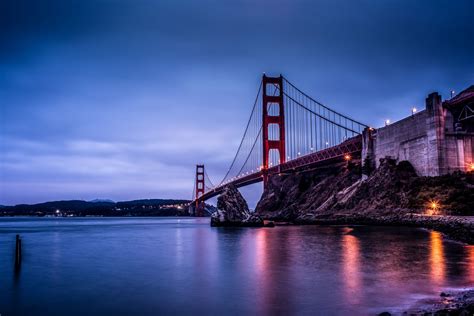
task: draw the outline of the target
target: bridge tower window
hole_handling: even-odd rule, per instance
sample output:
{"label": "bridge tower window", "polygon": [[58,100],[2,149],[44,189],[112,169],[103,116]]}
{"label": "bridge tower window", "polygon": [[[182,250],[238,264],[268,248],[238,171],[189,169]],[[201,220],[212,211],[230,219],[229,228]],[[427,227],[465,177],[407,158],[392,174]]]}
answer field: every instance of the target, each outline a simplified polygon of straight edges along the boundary
{"label": "bridge tower window", "polygon": [[280,140],[280,136],[279,125],[277,124],[269,124],[268,127],[268,137],[269,141],[278,141]]}

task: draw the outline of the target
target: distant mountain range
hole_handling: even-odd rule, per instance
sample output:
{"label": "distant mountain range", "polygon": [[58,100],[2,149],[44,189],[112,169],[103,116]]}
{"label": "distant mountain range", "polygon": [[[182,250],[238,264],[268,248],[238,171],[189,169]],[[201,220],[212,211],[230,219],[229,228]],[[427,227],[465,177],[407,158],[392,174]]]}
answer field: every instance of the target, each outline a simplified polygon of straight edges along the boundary
{"label": "distant mountain range", "polygon": [[56,201],[34,204],[21,204],[13,206],[0,206],[0,216],[96,216],[188,216],[188,208],[189,200],[161,199],[146,199],[117,202],[107,199],[97,199],[90,201],[76,200]]}

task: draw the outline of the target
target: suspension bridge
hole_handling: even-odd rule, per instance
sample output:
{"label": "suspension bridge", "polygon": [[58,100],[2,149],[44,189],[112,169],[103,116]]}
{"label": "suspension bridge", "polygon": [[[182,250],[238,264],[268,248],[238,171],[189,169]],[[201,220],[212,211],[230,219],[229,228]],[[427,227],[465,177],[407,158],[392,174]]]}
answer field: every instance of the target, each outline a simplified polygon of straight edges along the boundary
{"label": "suspension bridge", "polygon": [[316,167],[321,164],[349,160],[361,156],[362,146],[362,132],[367,126],[324,105],[303,92],[283,76],[273,77],[263,75],[245,130],[235,155],[226,173],[220,182],[214,184],[210,179],[204,165],[196,165],[196,171],[192,205],[194,215],[203,217],[204,201],[220,194],[226,185],[234,184],[237,188],[259,182],[263,182],[265,188],[271,175],[294,172],[306,168]]}

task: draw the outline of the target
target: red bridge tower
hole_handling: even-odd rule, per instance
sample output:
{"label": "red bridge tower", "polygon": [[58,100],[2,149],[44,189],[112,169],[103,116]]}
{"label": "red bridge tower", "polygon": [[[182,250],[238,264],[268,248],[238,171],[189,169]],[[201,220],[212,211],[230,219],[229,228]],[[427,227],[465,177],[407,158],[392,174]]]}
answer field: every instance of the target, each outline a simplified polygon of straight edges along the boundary
{"label": "red bridge tower", "polygon": [[196,165],[196,181],[195,186],[196,184],[195,191],[195,215],[198,216],[203,216],[203,209],[204,205],[202,205],[202,203],[199,199],[205,192],[205,182],[204,169],[204,165]]}
{"label": "red bridge tower", "polygon": [[[264,187],[266,187],[268,179],[268,175],[267,171],[269,167],[270,150],[274,149],[278,150],[279,156],[278,164],[282,164],[286,162],[285,139],[285,121],[283,95],[283,78],[281,75],[278,77],[268,77],[264,74],[262,79],[263,91],[262,97],[263,113],[263,171],[262,169],[264,183]],[[278,137],[273,137],[276,139],[269,139],[269,130],[274,124],[278,126]],[[274,93],[269,96],[270,91]],[[278,110],[277,112],[275,106]]]}

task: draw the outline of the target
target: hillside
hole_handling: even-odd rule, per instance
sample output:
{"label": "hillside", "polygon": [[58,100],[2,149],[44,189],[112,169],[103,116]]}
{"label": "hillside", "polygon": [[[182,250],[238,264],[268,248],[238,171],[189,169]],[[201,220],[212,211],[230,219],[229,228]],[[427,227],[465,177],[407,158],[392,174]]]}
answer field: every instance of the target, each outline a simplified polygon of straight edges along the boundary
{"label": "hillside", "polygon": [[87,201],[79,200],[53,201],[35,204],[21,204],[13,206],[0,206],[0,216],[187,216],[188,212],[187,208],[188,200],[158,199],[144,199],[142,200],[137,200],[117,202],[100,200]]}

